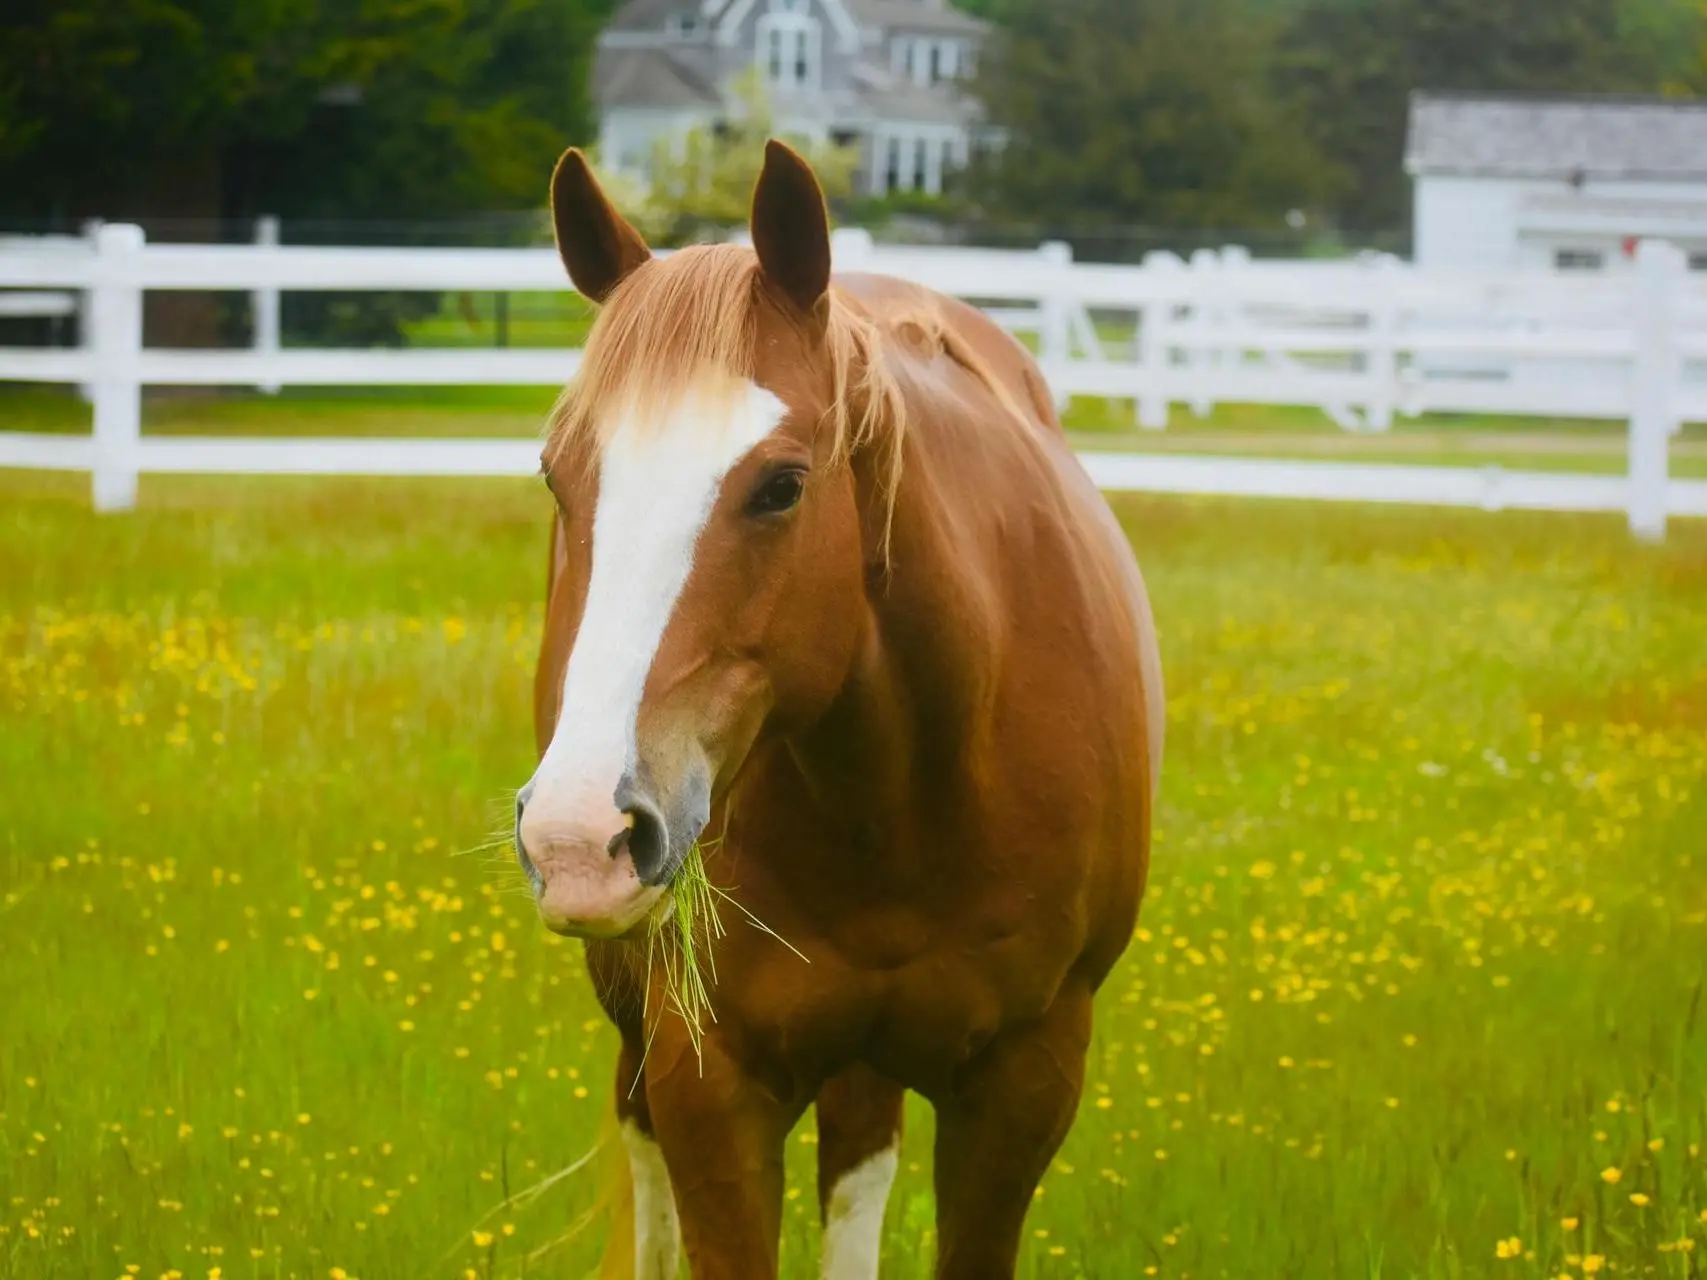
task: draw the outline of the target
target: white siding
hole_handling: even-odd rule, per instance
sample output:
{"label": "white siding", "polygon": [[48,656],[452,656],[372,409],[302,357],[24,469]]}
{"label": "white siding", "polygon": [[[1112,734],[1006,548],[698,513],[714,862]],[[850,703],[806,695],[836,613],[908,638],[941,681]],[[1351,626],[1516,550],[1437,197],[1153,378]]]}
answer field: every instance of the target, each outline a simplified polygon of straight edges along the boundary
{"label": "white siding", "polygon": [[1587,181],[1579,187],[1565,181],[1423,175],[1415,183],[1415,259],[1423,267],[1552,268],[1560,253],[1599,254],[1610,271],[1632,269],[1627,245],[1643,237],[1670,239],[1694,255],[1707,250],[1707,183],[1620,181]]}
{"label": "white siding", "polygon": [[1415,193],[1415,260],[1420,266],[1482,267],[1493,268],[1512,266],[1517,237],[1515,195],[1508,184],[1483,179],[1426,176],[1417,178]]}
{"label": "white siding", "polygon": [[680,111],[619,107],[606,109],[602,118],[599,145],[601,161],[617,171],[643,177],[648,173],[655,145],[660,139],[680,138],[696,125],[710,125],[714,120],[711,112]]}

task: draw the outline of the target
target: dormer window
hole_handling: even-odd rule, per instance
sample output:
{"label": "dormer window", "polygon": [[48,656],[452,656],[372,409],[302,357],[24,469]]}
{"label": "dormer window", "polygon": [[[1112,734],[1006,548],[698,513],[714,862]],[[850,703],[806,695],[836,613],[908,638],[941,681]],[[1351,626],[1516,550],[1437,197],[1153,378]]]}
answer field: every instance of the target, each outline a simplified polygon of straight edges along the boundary
{"label": "dormer window", "polygon": [[696,14],[688,13],[674,16],[666,25],[666,30],[669,35],[677,39],[688,40],[696,39],[702,34],[703,28],[700,17]]}
{"label": "dormer window", "polygon": [[769,0],[769,9],[756,23],[759,58],[773,87],[786,90],[815,88],[820,80],[822,37],[819,23],[810,13],[809,0]]}

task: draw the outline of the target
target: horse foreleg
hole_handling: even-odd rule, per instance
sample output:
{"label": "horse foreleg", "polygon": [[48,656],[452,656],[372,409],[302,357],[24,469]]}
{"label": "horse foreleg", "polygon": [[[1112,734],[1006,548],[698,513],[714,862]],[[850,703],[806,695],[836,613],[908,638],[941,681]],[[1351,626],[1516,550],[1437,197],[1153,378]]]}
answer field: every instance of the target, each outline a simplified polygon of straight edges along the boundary
{"label": "horse foreleg", "polygon": [[823,1280],[877,1280],[884,1215],[897,1167],[905,1089],[866,1067],[855,1066],[825,1082],[816,1101],[818,1136],[818,1186],[824,1233],[820,1274]]}
{"label": "horse foreleg", "polygon": [[939,1243],[938,1280],[997,1280],[1014,1275],[1024,1221],[1039,1181],[1072,1124],[1080,1096],[1091,1025],[1091,992],[1068,988],[1039,1022],[998,1036],[965,1069],[952,1093],[934,1098],[938,1119],[934,1164]]}
{"label": "horse foreleg", "polygon": [[773,1280],[777,1273],[783,1187],[785,1138],[805,1106],[793,1107],[778,1099],[776,1089],[753,1077],[725,1053],[714,1034],[705,1035],[699,1058],[688,1045],[655,1043],[644,1074],[647,1099],[672,1185],[692,1280]]}
{"label": "horse foreleg", "polygon": [[[653,1125],[644,1089],[639,1085],[643,1052],[641,1044],[631,1042],[625,1037],[618,1061],[616,1085],[616,1108],[631,1177],[633,1262],[633,1280],[677,1280],[682,1249],[680,1228],[672,1183]],[[606,1273],[614,1276],[617,1272],[607,1265]]]}

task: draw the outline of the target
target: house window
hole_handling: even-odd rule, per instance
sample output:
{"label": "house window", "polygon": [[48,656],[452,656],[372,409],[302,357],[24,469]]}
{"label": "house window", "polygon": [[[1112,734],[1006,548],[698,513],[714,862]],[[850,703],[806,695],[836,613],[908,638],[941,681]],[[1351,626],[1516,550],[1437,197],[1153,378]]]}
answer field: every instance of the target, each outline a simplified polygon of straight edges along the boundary
{"label": "house window", "polygon": [[672,18],[667,26],[667,30],[670,35],[679,39],[692,39],[698,36],[702,30],[699,17],[693,14],[681,14]]}
{"label": "house window", "polygon": [[1688,261],[1690,271],[1707,272],[1707,251],[1698,251],[1690,254]]}
{"label": "house window", "polygon": [[933,84],[939,83],[944,77],[943,55],[943,46],[933,41],[930,46],[929,63],[929,81]]}
{"label": "house window", "polygon": [[1604,255],[1601,251],[1583,249],[1567,248],[1554,251],[1554,267],[1560,271],[1585,272],[1601,271],[1604,267]]}
{"label": "house window", "polygon": [[817,20],[809,15],[805,0],[771,0],[770,11],[760,18],[757,27],[758,47],[771,84],[776,88],[793,89],[816,87],[820,74],[821,32]]}
{"label": "house window", "polygon": [[909,190],[922,191],[927,189],[927,149],[929,145],[927,140],[920,138],[915,141],[913,149],[913,161],[912,180],[909,185]]}
{"label": "house window", "polygon": [[885,193],[901,189],[901,171],[902,141],[895,136],[888,139],[885,172]]}

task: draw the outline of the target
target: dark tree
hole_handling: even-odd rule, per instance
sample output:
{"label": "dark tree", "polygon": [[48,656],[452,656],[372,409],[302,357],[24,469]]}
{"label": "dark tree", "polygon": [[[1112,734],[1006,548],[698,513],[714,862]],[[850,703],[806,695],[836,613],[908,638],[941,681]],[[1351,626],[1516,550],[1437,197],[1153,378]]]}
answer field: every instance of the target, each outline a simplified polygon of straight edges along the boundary
{"label": "dark tree", "polygon": [[588,138],[592,124],[584,89],[593,39],[609,0],[12,0],[0,31],[0,218],[68,221],[83,216],[204,219],[254,214],[427,217],[466,210],[538,205],[550,164],[565,142]]}
{"label": "dark tree", "polygon": [[1336,211],[1351,226],[1389,228],[1408,223],[1410,188],[1402,164],[1409,98],[1414,90],[1596,92],[1658,92],[1665,77],[1660,59],[1677,56],[1668,48],[1693,19],[1675,0],[1514,0],[1306,0],[1285,31],[1277,57],[1277,79],[1305,125],[1307,139],[1335,165]]}
{"label": "dark tree", "polygon": [[1271,93],[1268,74],[1269,26],[1242,0],[1002,0],[1000,28],[984,58],[978,89],[992,124],[1006,131],[1006,147],[981,185],[986,200],[1009,216],[1060,223],[1141,223],[1166,227],[1255,229],[1280,226],[1290,208],[1312,203],[1323,185],[1323,169],[1287,108]]}

